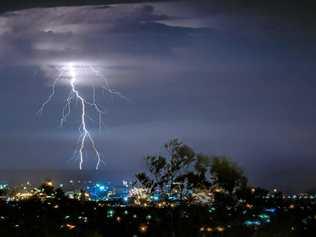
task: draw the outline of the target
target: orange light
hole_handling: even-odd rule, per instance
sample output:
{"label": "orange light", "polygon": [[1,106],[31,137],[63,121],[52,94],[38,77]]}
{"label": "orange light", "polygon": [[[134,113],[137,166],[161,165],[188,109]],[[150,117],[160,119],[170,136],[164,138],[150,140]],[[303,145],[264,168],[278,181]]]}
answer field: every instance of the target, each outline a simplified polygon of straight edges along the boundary
{"label": "orange light", "polygon": [[223,232],[225,230],[224,227],[219,226],[216,228],[218,232]]}
{"label": "orange light", "polygon": [[66,223],[66,227],[70,230],[71,230],[75,228],[77,227],[75,225],[67,224]]}
{"label": "orange light", "polygon": [[45,185],[52,186],[53,186],[53,182],[49,181],[45,183],[47,184]]}
{"label": "orange light", "polygon": [[139,229],[140,231],[140,232],[144,233],[148,230],[148,226],[146,225],[140,225]]}

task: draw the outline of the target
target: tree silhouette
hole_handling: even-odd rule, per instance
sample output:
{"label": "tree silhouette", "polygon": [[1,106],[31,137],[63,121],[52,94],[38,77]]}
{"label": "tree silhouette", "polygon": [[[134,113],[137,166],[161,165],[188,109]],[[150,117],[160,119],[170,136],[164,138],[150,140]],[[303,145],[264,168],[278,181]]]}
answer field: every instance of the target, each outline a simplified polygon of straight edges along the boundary
{"label": "tree silhouette", "polygon": [[169,195],[177,194],[181,196],[184,192],[186,187],[186,183],[188,179],[192,165],[195,160],[195,154],[192,148],[184,144],[177,139],[173,139],[168,143],[164,147],[167,153],[167,157],[159,155],[157,156],[147,156],[145,159],[149,174],[143,172],[136,174],[137,181],[141,184],[141,186],[149,190],[150,194],[151,193],[158,190],[160,193]]}
{"label": "tree silhouette", "polygon": [[48,180],[44,182],[40,185],[40,189],[43,190],[41,191],[47,195],[52,195],[54,192],[54,188],[53,184],[51,180]]}
{"label": "tree silhouette", "polygon": [[210,171],[212,177],[213,183],[214,186],[219,188],[231,195],[237,191],[237,190],[245,188],[247,185],[247,179],[243,171],[237,164],[233,162],[229,159],[225,157],[216,157],[212,159],[212,161]]}
{"label": "tree silhouette", "polygon": [[209,156],[197,153],[190,147],[181,142],[177,139],[173,139],[164,146],[167,156],[158,155],[156,156],[147,156],[145,159],[148,172],[143,172],[136,174],[137,183],[151,194],[158,191],[163,199],[169,199],[173,196],[178,200],[182,201],[188,198],[193,192],[209,194],[213,192],[218,193],[217,197],[224,194],[232,197],[242,190],[247,187],[247,179],[240,167],[226,157],[214,156]]}

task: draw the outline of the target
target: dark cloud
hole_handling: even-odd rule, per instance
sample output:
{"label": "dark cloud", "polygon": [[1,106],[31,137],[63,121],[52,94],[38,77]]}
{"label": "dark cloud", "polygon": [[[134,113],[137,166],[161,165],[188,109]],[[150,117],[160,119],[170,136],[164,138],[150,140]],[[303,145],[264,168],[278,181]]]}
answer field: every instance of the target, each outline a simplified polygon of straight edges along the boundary
{"label": "dark cloud", "polygon": [[[107,7],[106,5],[113,4],[120,4],[150,2],[157,2],[157,0],[22,0],[24,1],[16,0],[3,0],[1,5],[0,8],[0,13],[5,12],[9,12],[27,9],[36,8],[59,7],[63,7],[84,6],[86,5],[93,6],[104,5],[96,8],[103,9]],[[163,2],[165,0],[158,0],[159,2]]]}

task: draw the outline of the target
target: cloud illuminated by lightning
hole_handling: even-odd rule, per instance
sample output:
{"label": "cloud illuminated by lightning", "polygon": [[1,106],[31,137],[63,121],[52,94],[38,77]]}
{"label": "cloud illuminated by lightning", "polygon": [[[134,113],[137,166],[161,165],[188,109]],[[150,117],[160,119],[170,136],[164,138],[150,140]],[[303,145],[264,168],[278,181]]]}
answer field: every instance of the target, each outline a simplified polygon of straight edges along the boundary
{"label": "cloud illuminated by lightning", "polygon": [[[92,101],[88,101],[78,90],[78,75],[77,68],[79,66],[72,63],[68,63],[67,65],[56,67],[59,73],[52,85],[51,92],[47,99],[43,102],[38,112],[41,114],[44,110],[46,106],[53,98],[55,94],[56,88],[57,83],[65,78],[67,83],[70,87],[70,91],[66,101],[65,105],[62,110],[62,115],[60,120],[60,124],[62,127],[67,120],[71,112],[71,105],[73,100],[75,99],[80,102],[80,124],[79,128],[80,136],[79,134],[78,144],[74,154],[79,161],[79,167],[80,171],[83,167],[84,157],[84,151],[89,143],[91,147],[97,160],[95,168],[99,169],[101,162],[102,162],[101,155],[96,145],[92,135],[87,125],[87,120],[88,116],[87,111],[87,106],[92,107],[98,115],[99,121],[99,129],[101,129],[102,123],[102,116],[104,112],[96,102],[96,89],[94,85],[92,88],[93,90]],[[109,93],[109,94],[118,96],[126,100],[129,100],[119,92],[111,88],[110,87],[108,82],[104,76],[94,67],[90,65],[80,65],[80,67],[90,71],[92,73],[97,77],[101,78],[104,84],[100,87]]]}

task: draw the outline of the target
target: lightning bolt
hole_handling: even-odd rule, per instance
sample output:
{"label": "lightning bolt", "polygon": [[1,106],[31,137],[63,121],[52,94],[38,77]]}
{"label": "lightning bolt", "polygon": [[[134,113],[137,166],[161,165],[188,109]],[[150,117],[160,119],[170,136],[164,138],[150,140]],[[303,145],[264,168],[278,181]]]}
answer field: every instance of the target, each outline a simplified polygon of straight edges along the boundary
{"label": "lightning bolt", "polygon": [[[77,78],[75,70],[72,64],[70,64],[69,67],[70,77],[71,75],[70,82],[72,92],[75,96],[80,101],[81,105],[81,124],[79,130],[81,133],[81,139],[79,150],[79,157],[80,161],[79,162],[79,166],[80,170],[82,169],[83,159],[83,151],[85,147],[85,144],[87,139],[89,140],[96,155],[97,159],[96,169],[98,169],[100,164],[101,160],[100,154],[96,147],[95,143],[88,129],[87,130],[86,119],[86,106],[87,102],[86,101],[80,94],[75,85],[77,81]],[[102,112],[94,102],[93,105],[97,110],[100,114]],[[70,96],[67,100],[69,99],[71,102],[72,95],[70,95]]]}
{"label": "lightning bolt", "polygon": [[63,72],[60,72],[59,76],[55,79],[52,85],[51,92],[51,93],[48,97],[43,103],[41,106],[41,107],[38,112],[38,114],[42,114],[44,110],[44,109],[49,102],[51,101],[55,94],[56,86],[58,81],[60,81],[63,75]]}
{"label": "lightning bolt", "polygon": [[[79,168],[81,171],[83,167],[84,157],[84,153],[87,143],[90,143],[92,149],[97,159],[97,162],[95,167],[97,171],[102,163],[101,155],[91,134],[88,128],[87,123],[88,114],[87,111],[87,106],[91,106],[95,110],[98,115],[99,123],[99,130],[102,126],[102,116],[104,112],[97,103],[96,94],[96,89],[94,85],[92,88],[93,89],[92,96],[92,102],[89,101],[82,96],[79,91],[77,87],[78,83],[78,78],[75,64],[69,63],[68,65],[57,68],[59,74],[53,83],[51,88],[51,92],[46,100],[42,104],[38,112],[40,114],[42,114],[46,106],[53,98],[55,94],[56,88],[57,83],[65,77],[70,87],[70,92],[66,100],[66,102],[62,110],[62,115],[60,121],[60,125],[63,126],[66,121],[71,113],[71,105],[73,100],[75,99],[80,102],[80,109],[81,113],[80,120],[78,144],[75,150],[74,154],[79,160]],[[104,85],[100,87],[107,92],[112,95],[118,96],[128,101],[130,100],[119,92],[111,88],[106,78],[93,66],[89,65],[84,67],[90,70],[94,75],[100,78],[104,81]]]}

